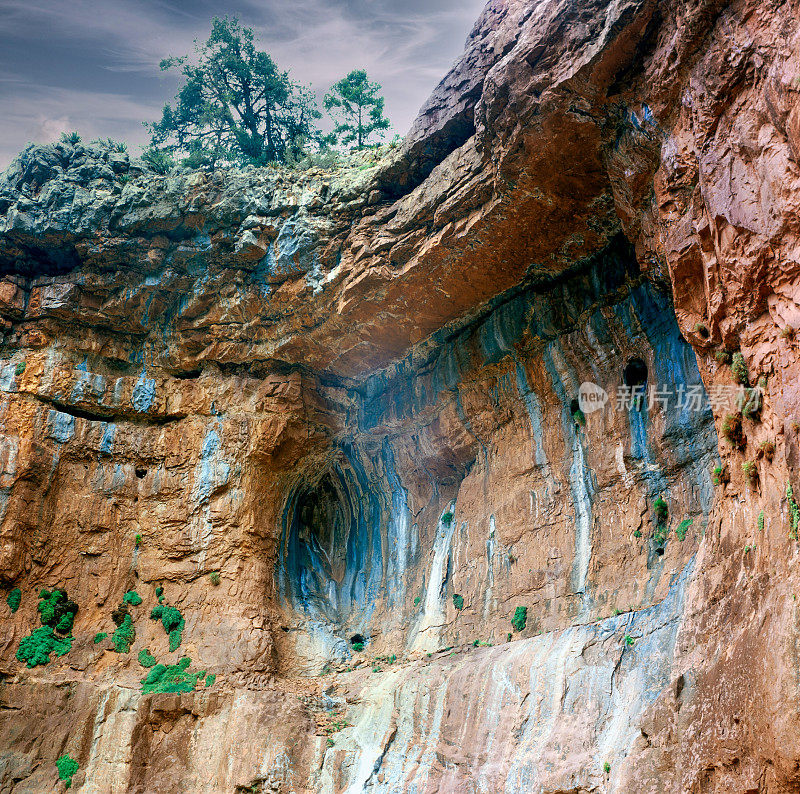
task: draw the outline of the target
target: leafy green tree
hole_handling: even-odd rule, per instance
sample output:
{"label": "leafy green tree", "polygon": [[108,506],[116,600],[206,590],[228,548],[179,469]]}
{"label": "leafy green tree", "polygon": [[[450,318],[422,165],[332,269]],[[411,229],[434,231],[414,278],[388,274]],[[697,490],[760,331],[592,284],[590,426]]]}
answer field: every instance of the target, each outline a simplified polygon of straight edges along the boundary
{"label": "leafy green tree", "polygon": [[261,165],[301,155],[306,145],[319,137],[314,124],[321,116],[311,90],[290,80],[288,72],[280,70],[268,54],[257,49],[253,29],[241,26],[236,18],[213,19],[211,34],[205,44],[195,44],[195,57],[167,58],[161,62],[161,70],[178,69],[185,81],[176,98],[174,105],[166,104],[160,121],[145,124],[151,135],[151,147],[171,154],[180,153],[186,156],[186,163],[193,166],[212,164],[219,160]]}
{"label": "leafy green tree", "polygon": [[390,122],[384,115],[384,98],[378,93],[382,87],[377,83],[369,81],[366,71],[361,69],[352,71],[332,86],[331,90],[324,98],[324,108],[334,116],[340,117],[333,132],[334,138],[345,144],[355,143],[358,148],[365,146],[373,132],[382,138],[384,131],[390,129]]}

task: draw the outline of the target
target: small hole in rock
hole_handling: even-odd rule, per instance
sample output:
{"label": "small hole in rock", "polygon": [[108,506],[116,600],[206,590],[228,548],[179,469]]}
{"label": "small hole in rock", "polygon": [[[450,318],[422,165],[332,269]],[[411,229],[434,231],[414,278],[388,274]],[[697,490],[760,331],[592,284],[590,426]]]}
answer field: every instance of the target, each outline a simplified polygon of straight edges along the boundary
{"label": "small hole in rock", "polygon": [[142,468],[136,468],[135,470],[135,474],[137,478],[141,479],[145,477],[147,473],[147,470]]}
{"label": "small hole in rock", "polygon": [[646,383],[648,376],[648,370],[644,361],[639,358],[633,358],[628,363],[625,368],[623,375],[623,379],[626,386],[633,388],[634,387],[642,386]]}

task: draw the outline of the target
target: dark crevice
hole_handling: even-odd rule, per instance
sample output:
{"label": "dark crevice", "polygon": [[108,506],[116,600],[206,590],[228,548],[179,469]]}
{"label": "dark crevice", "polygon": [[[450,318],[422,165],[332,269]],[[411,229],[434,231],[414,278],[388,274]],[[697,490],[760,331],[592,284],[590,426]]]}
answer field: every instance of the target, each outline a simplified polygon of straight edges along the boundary
{"label": "dark crevice", "polygon": [[46,248],[24,244],[15,240],[16,249],[15,254],[10,260],[0,260],[0,275],[20,274],[29,277],[54,276],[66,274],[79,267],[81,263],[73,245],[66,245],[56,248]]}
{"label": "dark crevice", "polygon": [[65,414],[90,421],[109,422],[113,423],[122,422],[139,425],[158,426],[180,421],[186,418],[187,414],[180,414],[164,417],[140,416],[133,416],[129,414],[112,411],[107,412],[86,410],[65,404],[57,400],[49,399],[37,395],[33,397],[39,402],[53,409]]}
{"label": "dark crevice", "polygon": [[[420,141],[411,143],[399,162],[392,163],[376,178],[380,189],[390,200],[395,201],[410,193],[426,180],[433,170],[453,152],[462,146],[475,134],[474,109],[472,103],[466,110],[454,117],[440,129]],[[482,92],[480,86],[470,98],[476,102]]]}

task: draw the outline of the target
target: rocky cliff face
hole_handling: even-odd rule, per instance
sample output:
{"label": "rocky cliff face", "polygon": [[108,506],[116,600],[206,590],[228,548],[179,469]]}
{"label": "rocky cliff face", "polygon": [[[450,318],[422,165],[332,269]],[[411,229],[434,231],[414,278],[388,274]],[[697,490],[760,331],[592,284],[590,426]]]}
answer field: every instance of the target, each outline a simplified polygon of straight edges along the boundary
{"label": "rocky cliff face", "polygon": [[[67,753],[80,764],[71,787],[86,792],[663,792],[796,791],[800,785],[798,615],[798,361],[795,332],[800,326],[800,8],[796,2],[491,0],[471,35],[464,55],[428,101],[402,147],[360,156],[338,171],[258,169],[154,175],[116,154],[91,146],[30,147],[8,169],[0,186],[0,422],[0,577],[10,600],[0,624],[0,791],[58,791],[56,759]],[[584,401],[588,382],[610,396],[598,411]]]}

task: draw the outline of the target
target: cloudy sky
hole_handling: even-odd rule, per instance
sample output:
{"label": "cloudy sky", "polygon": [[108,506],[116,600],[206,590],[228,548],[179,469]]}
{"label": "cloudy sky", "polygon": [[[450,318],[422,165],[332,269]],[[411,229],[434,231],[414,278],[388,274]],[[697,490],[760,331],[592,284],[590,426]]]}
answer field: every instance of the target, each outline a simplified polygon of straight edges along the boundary
{"label": "cloudy sky", "polygon": [[0,0],[0,169],[29,141],[50,142],[63,131],[78,130],[85,139],[101,136],[127,141],[133,153],[147,140],[141,121],[156,119],[164,102],[175,97],[177,79],[158,70],[160,58],[191,52],[194,38],[206,39],[212,16],[234,15],[258,32],[262,48],[296,79],[311,84],[320,96],[338,79],[353,68],[366,68],[371,78],[383,84],[388,116],[395,132],[405,133],[424,100],[463,48],[464,41],[486,0],[238,0],[229,3],[210,0]]}

